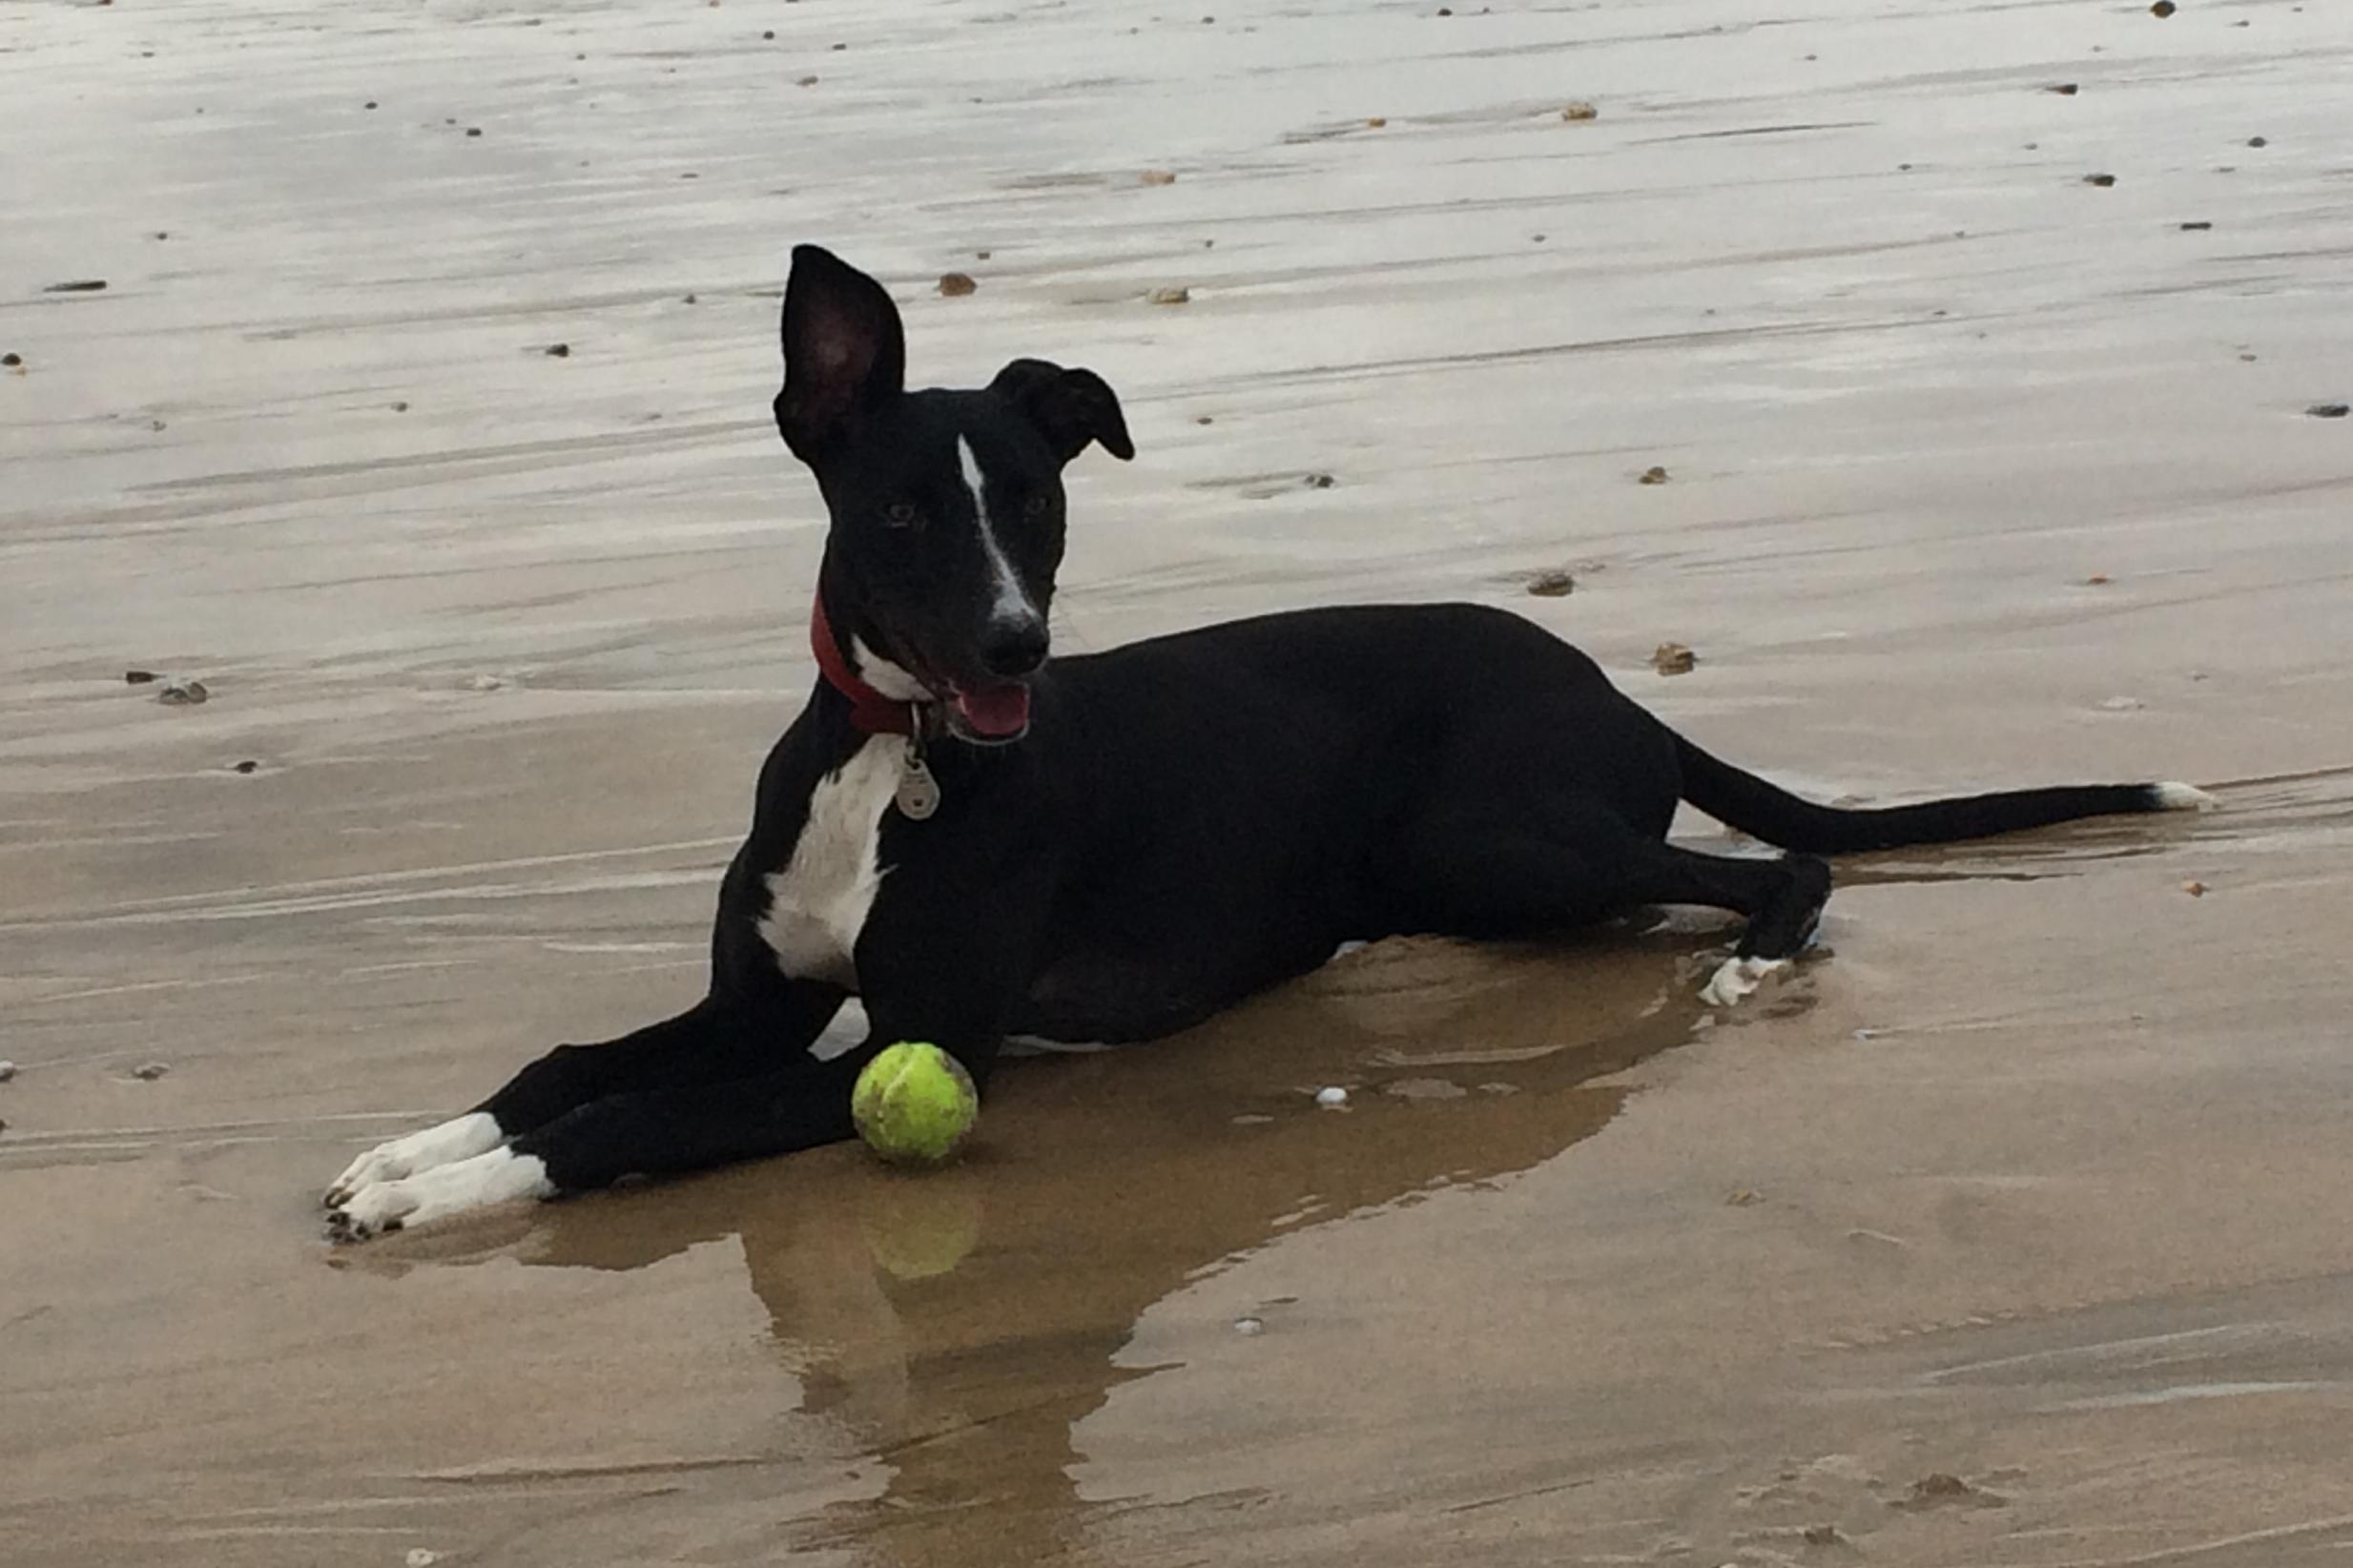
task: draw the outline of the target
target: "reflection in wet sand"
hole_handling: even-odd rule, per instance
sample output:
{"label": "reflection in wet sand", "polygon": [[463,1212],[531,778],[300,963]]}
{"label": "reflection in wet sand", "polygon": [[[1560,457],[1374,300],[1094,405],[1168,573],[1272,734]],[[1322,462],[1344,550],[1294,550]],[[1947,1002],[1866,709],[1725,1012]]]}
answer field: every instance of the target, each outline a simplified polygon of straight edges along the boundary
{"label": "reflection in wet sand", "polygon": [[[840,1545],[877,1568],[1088,1560],[1089,1516],[1077,1492],[1075,1428],[1128,1381],[1153,1374],[1115,1361],[1146,1308],[1273,1239],[1452,1187],[1497,1182],[1543,1163],[1610,1122],[1627,1090],[1597,1082],[1691,1038],[1700,1020],[1690,939],[1591,937],[1563,951],[1500,958],[1440,942],[1396,941],[1352,953],[1322,973],[1188,1035],[1146,1047],[1020,1063],[1002,1078],[974,1156],[957,1167],[918,1177],[842,1160],[813,1172],[797,1161],[540,1211],[501,1253],[538,1267],[637,1269],[714,1239],[739,1238],[752,1288],[768,1312],[777,1354],[801,1380],[802,1413],[836,1430],[840,1452],[886,1478],[878,1494],[781,1527],[794,1546]],[[1353,1085],[1348,1109],[1318,1110],[1311,1096],[1324,1083]],[[1272,1376],[1301,1378],[1272,1335],[1263,1344]],[[1379,1289],[1377,1280],[1332,1280],[1335,1294]]]}

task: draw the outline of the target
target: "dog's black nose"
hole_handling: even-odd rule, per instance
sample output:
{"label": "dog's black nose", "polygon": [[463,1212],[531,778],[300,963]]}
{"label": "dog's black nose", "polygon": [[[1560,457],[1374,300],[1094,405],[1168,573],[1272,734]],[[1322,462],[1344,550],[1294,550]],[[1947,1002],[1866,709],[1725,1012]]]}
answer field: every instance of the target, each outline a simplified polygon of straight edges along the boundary
{"label": "dog's black nose", "polygon": [[1047,627],[1042,618],[1032,615],[993,620],[985,631],[979,650],[986,672],[1002,679],[1017,679],[1031,674],[1046,661],[1049,640]]}

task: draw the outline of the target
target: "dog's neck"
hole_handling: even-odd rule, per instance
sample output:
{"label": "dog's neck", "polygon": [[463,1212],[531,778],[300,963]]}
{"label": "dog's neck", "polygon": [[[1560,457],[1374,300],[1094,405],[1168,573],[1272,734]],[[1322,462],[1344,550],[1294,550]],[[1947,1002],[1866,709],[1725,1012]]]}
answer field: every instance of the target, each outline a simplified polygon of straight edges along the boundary
{"label": "dog's neck", "polygon": [[[850,702],[852,726],[864,734],[915,732],[925,697],[895,695],[877,687],[862,674],[859,664],[877,662],[861,643],[857,649],[858,663],[843,646],[831,625],[822,589],[815,599],[811,623],[812,649],[823,679]],[[894,667],[883,664],[880,668],[889,671],[892,686],[914,686],[914,681]]]}

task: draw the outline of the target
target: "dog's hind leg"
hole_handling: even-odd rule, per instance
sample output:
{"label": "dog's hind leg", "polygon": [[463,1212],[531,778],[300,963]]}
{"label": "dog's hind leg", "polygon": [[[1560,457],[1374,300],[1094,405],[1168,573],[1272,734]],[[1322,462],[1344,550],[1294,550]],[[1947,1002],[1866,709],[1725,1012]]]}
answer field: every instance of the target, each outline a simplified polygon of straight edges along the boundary
{"label": "dog's hind leg", "polygon": [[1831,887],[1827,865],[1810,856],[1760,859],[1709,856],[1677,848],[1641,834],[1601,801],[1557,800],[1506,813],[1491,797],[1476,811],[1455,807],[1426,814],[1400,834],[1403,847],[1380,875],[1399,929],[1437,931],[1473,938],[1524,937],[1603,919],[1652,905],[1694,905],[1736,912],[1749,921],[1733,957],[1703,993],[1711,1003],[1727,1004],[1754,990],[1759,980],[1794,958],[1810,939]]}
{"label": "dog's hind leg", "polygon": [[1707,1002],[1727,1007],[1753,992],[1765,977],[1788,965],[1812,939],[1832,886],[1829,869],[1822,859],[1804,856],[1757,859],[1711,856],[1658,845],[1638,885],[1647,890],[1638,895],[1641,903],[1693,904],[1735,910],[1749,920],[1733,957],[1721,965],[1701,993]]}

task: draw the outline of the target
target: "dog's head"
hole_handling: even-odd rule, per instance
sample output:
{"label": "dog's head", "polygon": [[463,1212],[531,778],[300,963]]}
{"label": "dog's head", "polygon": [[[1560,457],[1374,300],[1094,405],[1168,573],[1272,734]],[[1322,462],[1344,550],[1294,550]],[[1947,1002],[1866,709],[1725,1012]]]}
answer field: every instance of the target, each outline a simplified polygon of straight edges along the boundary
{"label": "dog's head", "polygon": [[1094,373],[1032,360],[1012,361],[983,389],[906,391],[901,320],[882,286],[820,248],[796,246],[781,317],[785,380],[774,408],[785,443],[814,472],[831,516],[821,588],[834,630],[863,679],[896,700],[938,700],[960,737],[990,744],[1017,739],[1027,730],[1030,680],[1049,652],[1048,613],[1065,539],[1062,469],[1093,441],[1125,461],[1134,454],[1115,393]]}

